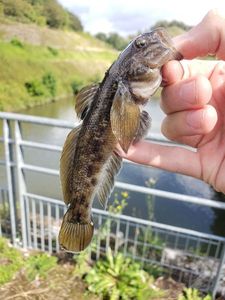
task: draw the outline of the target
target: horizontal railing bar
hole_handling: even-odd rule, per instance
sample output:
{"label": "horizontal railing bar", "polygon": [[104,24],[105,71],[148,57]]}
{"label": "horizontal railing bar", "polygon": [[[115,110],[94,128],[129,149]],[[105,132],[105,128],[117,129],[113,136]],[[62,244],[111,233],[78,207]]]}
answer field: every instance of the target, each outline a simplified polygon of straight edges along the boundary
{"label": "horizontal railing bar", "polygon": [[44,173],[50,175],[54,175],[58,176],[59,175],[59,171],[57,170],[44,167],[37,166],[26,164],[22,164],[21,167],[22,169],[27,170],[33,171],[41,173]]}
{"label": "horizontal railing bar", "polygon": [[155,189],[126,183],[116,181],[115,186],[122,189],[126,189],[130,191],[133,191],[151,195],[158,196],[165,198],[169,198],[169,199],[182,201],[205,206],[222,209],[225,209],[225,203],[220,202],[215,200],[210,200],[206,198],[203,198],[192,196],[182,194],[171,192],[160,190]]}
{"label": "horizontal railing bar", "polygon": [[141,219],[124,215],[116,215],[109,213],[109,212],[94,208],[91,210],[96,213],[101,214],[108,216],[110,215],[111,216],[115,218],[120,218],[123,220],[127,220],[127,221],[136,223],[148,226],[156,227],[158,228],[165,229],[168,231],[174,231],[190,235],[201,237],[208,239],[214,239],[225,242],[225,238],[210,234],[204,233],[199,232],[194,230],[177,227],[171,225],[159,223],[151,221]]}
{"label": "horizontal railing bar", "polygon": [[18,114],[14,113],[0,112],[0,119],[5,119],[9,120],[22,122],[31,123],[42,125],[51,126],[55,126],[63,128],[69,128],[71,129],[78,125],[78,122],[71,122],[64,120],[55,119],[51,118],[40,117],[28,115]]}
{"label": "horizontal railing bar", "polygon": [[[80,123],[78,121],[72,122],[64,120],[51,118],[41,117],[28,115],[13,113],[4,112],[0,112],[0,119],[5,119],[9,120],[36,124],[50,126],[56,126],[58,127],[68,129],[66,128],[72,129]],[[161,142],[163,143],[164,142],[173,144],[175,143],[170,141],[161,134],[150,132],[150,133],[147,138],[153,141]],[[1,139],[0,137],[0,141],[3,141],[2,137]]]}
{"label": "horizontal railing bar", "polygon": [[24,140],[22,140],[20,144],[22,146],[30,147],[39,149],[55,151],[59,151],[58,152],[62,150],[62,146],[46,144],[37,142],[30,141]]}
{"label": "horizontal railing bar", "polygon": [[61,205],[63,206],[65,205],[63,201],[61,200],[48,197],[35,194],[25,192],[24,195],[25,197],[29,197],[34,199],[36,200],[52,203],[57,205]]}
{"label": "horizontal railing bar", "polygon": [[[177,227],[171,225],[159,223],[151,221],[141,219],[134,217],[123,215],[118,215],[110,213],[107,211],[95,208],[93,208],[92,211],[94,213],[103,215],[109,217],[109,216],[118,219],[124,220],[135,223],[143,225],[150,226],[163,229],[167,231],[174,231],[185,234],[189,235],[196,236],[207,239],[217,240],[220,241],[225,242],[225,238],[210,234],[204,233],[189,229]],[[24,195],[28,197],[46,202],[50,202],[59,205],[64,206],[65,204],[61,201],[60,200],[47,197],[29,193],[25,193]]]}
{"label": "horizontal railing bar", "polygon": [[[221,209],[225,210],[225,203],[220,202],[215,200],[210,200],[206,198],[203,198],[192,196],[176,193],[167,191],[159,190],[147,187],[140,186],[116,181],[115,183],[115,187],[127,190],[145,194],[157,196],[177,201],[180,201],[188,203],[192,203],[196,205],[200,205],[215,208]],[[23,164],[22,167],[23,169],[57,176],[59,175],[59,171],[57,170],[44,167],[41,167],[27,164]]]}

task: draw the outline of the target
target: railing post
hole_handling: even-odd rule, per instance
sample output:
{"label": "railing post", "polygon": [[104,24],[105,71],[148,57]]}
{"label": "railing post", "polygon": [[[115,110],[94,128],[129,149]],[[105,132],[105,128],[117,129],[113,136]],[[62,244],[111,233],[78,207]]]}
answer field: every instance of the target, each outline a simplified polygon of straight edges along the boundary
{"label": "railing post", "polygon": [[216,277],[213,285],[212,292],[213,299],[217,298],[216,297],[216,295],[220,282],[220,280],[223,274],[223,269],[225,266],[225,242],[223,242],[223,244],[221,252],[220,260],[218,268]]}
{"label": "railing post", "polygon": [[20,206],[21,227],[22,237],[22,242],[23,248],[27,248],[27,234],[26,217],[25,206],[24,201],[25,203],[24,195],[26,191],[26,186],[23,171],[23,167],[24,163],[22,150],[21,147],[21,142],[22,140],[20,128],[18,121],[15,121],[15,143],[16,163],[17,176],[18,188],[18,194]]}
{"label": "railing post", "polygon": [[6,173],[8,190],[9,206],[10,213],[11,231],[11,236],[13,245],[17,244],[16,243],[16,225],[15,202],[15,198],[14,200],[15,195],[13,191],[13,183],[14,185],[11,163],[12,165],[11,156],[12,150],[9,148],[13,146],[10,143],[10,128],[9,121],[5,119],[3,121],[3,129],[4,147],[5,155]]}

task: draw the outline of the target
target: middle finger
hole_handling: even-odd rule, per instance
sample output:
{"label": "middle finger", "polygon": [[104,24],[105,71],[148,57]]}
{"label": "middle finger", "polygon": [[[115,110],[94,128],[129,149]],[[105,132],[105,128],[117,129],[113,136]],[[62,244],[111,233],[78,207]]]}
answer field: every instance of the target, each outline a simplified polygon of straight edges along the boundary
{"label": "middle finger", "polygon": [[210,100],[212,95],[212,89],[210,81],[206,77],[202,75],[198,75],[191,78],[184,80],[179,81],[166,87],[162,91],[162,93],[160,105],[163,111],[167,114],[169,114],[185,110],[189,110],[196,109],[200,108],[207,104]]}

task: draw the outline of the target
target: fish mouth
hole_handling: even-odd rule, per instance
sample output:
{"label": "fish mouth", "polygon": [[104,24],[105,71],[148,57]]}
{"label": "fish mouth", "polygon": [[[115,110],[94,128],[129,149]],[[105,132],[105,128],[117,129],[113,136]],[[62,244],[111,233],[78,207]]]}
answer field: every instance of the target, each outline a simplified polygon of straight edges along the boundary
{"label": "fish mouth", "polygon": [[173,54],[173,59],[179,61],[183,59],[184,58],[182,54],[178,51],[175,49],[173,50],[175,50]]}

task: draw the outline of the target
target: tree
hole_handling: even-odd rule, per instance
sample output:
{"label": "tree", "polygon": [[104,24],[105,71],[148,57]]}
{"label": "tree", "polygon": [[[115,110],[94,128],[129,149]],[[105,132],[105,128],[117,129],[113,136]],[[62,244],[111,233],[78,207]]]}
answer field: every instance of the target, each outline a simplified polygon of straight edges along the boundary
{"label": "tree", "polygon": [[68,11],[68,13],[67,11],[69,19],[68,23],[68,27],[73,30],[76,31],[83,31],[83,27],[81,22],[79,18],[75,15],[72,13]]}
{"label": "tree", "polygon": [[46,18],[46,22],[49,27],[56,28],[63,28],[67,23],[67,15],[65,11],[62,6],[55,1],[53,0],[49,0],[46,4],[44,8],[44,14]]}

